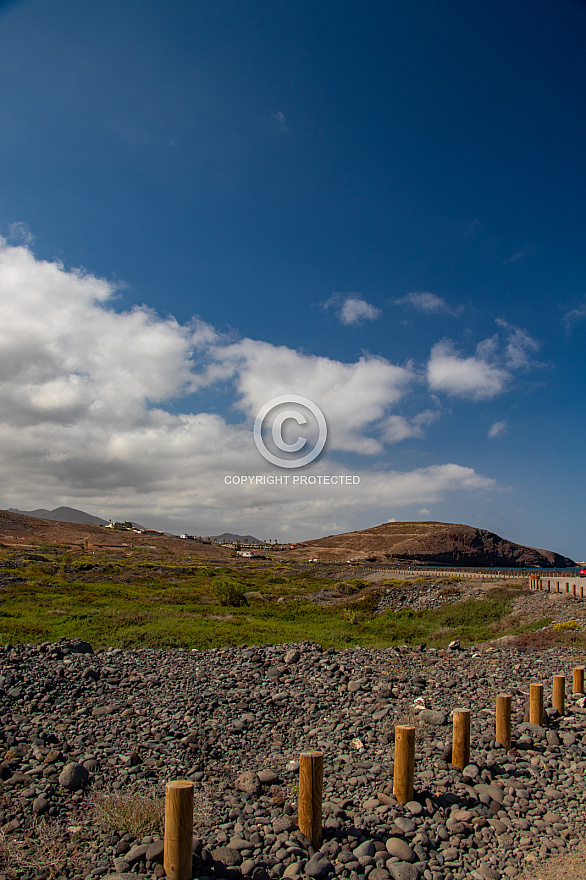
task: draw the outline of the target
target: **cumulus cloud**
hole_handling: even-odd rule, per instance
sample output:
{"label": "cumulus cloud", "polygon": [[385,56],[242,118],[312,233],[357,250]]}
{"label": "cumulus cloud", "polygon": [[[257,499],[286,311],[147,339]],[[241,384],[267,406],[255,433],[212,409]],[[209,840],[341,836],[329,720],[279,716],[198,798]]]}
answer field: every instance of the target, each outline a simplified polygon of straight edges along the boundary
{"label": "cumulus cloud", "polygon": [[390,443],[396,443],[408,438],[419,438],[424,436],[424,427],[436,420],[439,416],[438,410],[426,410],[409,419],[401,415],[391,415],[382,422],[381,427],[382,435],[385,442]]}
{"label": "cumulus cloud", "polygon": [[446,339],[433,346],[427,368],[427,378],[431,390],[443,392],[455,396],[469,397],[475,399],[488,399],[502,393],[509,379],[509,373],[505,370],[493,365],[481,355],[466,357],[457,352],[453,343]]}
{"label": "cumulus cloud", "polygon": [[452,309],[444,299],[430,292],[410,292],[403,296],[394,300],[395,305],[401,305],[410,307],[422,312],[433,313],[440,313],[442,312],[454,315],[459,313],[460,309]]}
{"label": "cumulus cloud", "polygon": [[507,425],[505,421],[496,421],[491,427],[488,432],[488,437],[491,439],[495,439],[503,435],[507,430]]}
{"label": "cumulus cloud", "polygon": [[496,322],[502,331],[502,338],[497,334],[484,340],[478,344],[474,355],[466,356],[461,354],[451,340],[443,340],[433,345],[427,367],[427,378],[430,389],[437,392],[444,392],[452,396],[458,396],[478,400],[494,398],[508,389],[516,372],[525,372],[534,365],[531,355],[539,349],[539,344],[523,329],[514,327],[501,319]]}
{"label": "cumulus cloud", "polygon": [[[410,419],[392,421],[417,378],[410,366],[397,366],[380,357],[365,356],[349,364],[252,339],[227,340],[198,318],[181,325],[173,318],[163,318],[145,306],[116,312],[115,286],[86,272],[67,270],[59,263],[38,260],[27,247],[0,242],[0,475],[2,506],[25,509],[66,503],[107,517],[136,519],[155,526],[201,534],[217,531],[265,531],[271,523],[280,522],[279,537],[300,538],[353,527],[356,512],[434,503],[449,492],[486,491],[495,482],[453,462],[409,472],[384,470],[376,463],[368,469],[350,470],[335,460],[337,450],[373,456],[402,433],[414,437],[433,416],[427,410]],[[272,397],[288,393],[301,394],[316,402],[326,415],[329,431],[326,454],[312,465],[312,474],[359,473],[361,482],[344,493],[336,485],[314,487],[236,486],[225,483],[225,475],[274,473],[255,448],[250,425],[259,408]],[[232,407],[243,415],[240,424],[203,410],[198,403],[199,390],[220,384],[231,393]]]}
{"label": "cumulus cloud", "polygon": [[347,325],[359,324],[365,321],[369,321],[376,320],[381,314],[381,310],[369,303],[362,297],[358,294],[347,294],[335,293],[324,305],[325,308],[333,308],[342,324]]}
{"label": "cumulus cloud", "polygon": [[347,364],[323,357],[303,354],[287,347],[249,339],[245,339],[230,345],[217,347],[212,356],[226,366],[231,363],[238,397],[236,405],[253,418],[262,405],[273,398],[286,394],[302,394],[318,405],[325,415],[328,426],[328,443],[330,449],[372,454],[382,451],[380,442],[365,433],[368,427],[379,421],[390,406],[400,401],[415,376],[409,367],[396,366],[379,357],[362,357],[355,363]]}

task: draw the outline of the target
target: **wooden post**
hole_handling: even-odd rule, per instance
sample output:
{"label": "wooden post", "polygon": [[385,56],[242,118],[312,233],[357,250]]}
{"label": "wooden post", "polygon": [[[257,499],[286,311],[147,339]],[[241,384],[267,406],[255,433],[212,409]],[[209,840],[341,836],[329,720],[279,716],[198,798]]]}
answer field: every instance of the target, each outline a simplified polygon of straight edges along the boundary
{"label": "wooden post", "polygon": [[322,803],[323,781],[323,752],[315,750],[308,750],[301,753],[300,758],[299,781],[298,816],[299,830],[310,840],[316,849],[320,848],[322,841]]}
{"label": "wooden post", "polygon": [[543,685],[541,684],[535,683],[530,685],[530,723],[543,726]]}
{"label": "wooden post", "polygon": [[395,730],[395,751],[393,793],[399,803],[404,804],[413,800],[413,787],[415,752],[415,727],[410,725],[396,725]]}
{"label": "wooden post", "polygon": [[186,780],[175,780],[167,783],[165,791],[164,865],[165,875],[173,880],[190,880],[192,873],[193,806],[193,795],[194,787],[193,782]]}
{"label": "wooden post", "polygon": [[455,709],[453,713],[453,722],[452,765],[462,770],[469,764],[470,752],[470,716],[471,714],[469,709]]}
{"label": "wooden post", "polygon": [[584,693],[584,667],[575,667],[573,670],[573,693]]}
{"label": "wooden post", "polygon": [[565,713],[565,676],[557,675],[553,677],[553,700],[552,698],[553,707],[563,716]]}
{"label": "wooden post", "polygon": [[511,747],[511,708],[512,698],[510,694],[498,694],[496,704],[496,740],[500,743],[501,747],[508,751]]}

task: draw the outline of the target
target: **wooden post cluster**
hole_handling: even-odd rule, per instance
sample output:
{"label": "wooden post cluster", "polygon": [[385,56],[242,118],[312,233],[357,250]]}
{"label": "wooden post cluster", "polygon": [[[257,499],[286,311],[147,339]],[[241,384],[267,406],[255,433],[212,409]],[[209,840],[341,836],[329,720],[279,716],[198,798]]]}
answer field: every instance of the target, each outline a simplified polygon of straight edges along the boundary
{"label": "wooden post cluster", "polygon": [[177,780],[166,783],[164,849],[164,869],[167,876],[172,880],[190,880],[192,873],[193,802],[194,782],[183,780]]}
{"label": "wooden post cluster", "polygon": [[397,725],[395,729],[395,752],[393,793],[399,804],[409,803],[413,798],[414,763],[415,759],[415,727],[410,725]]}
{"label": "wooden post cluster", "polygon": [[317,849],[322,845],[322,805],[323,783],[323,751],[309,750],[301,753],[300,757],[299,778],[298,823],[300,831],[311,841],[313,846]]}
{"label": "wooden post cluster", "polygon": [[[407,725],[397,725],[395,729],[395,759],[393,792],[399,803],[405,803],[412,799],[413,792],[415,738],[415,728]],[[471,713],[469,709],[454,709],[453,716],[452,765],[463,770],[470,762],[470,727]],[[511,694],[498,694],[496,701],[496,742],[506,750],[510,750],[512,743],[512,729],[511,720],[512,698]],[[544,721],[544,685],[533,682],[530,686],[530,722],[542,726]],[[564,675],[553,676],[553,705],[562,716],[565,712],[565,694],[566,680]],[[585,667],[576,667],[573,671],[573,693],[584,693],[584,677]]]}
{"label": "wooden post cluster", "polygon": [[[193,784],[185,781],[168,782],[165,823],[165,847],[164,866],[167,876],[173,880],[189,880],[191,868],[191,839],[193,816]],[[320,847],[322,840],[323,751],[309,750],[300,754],[299,781],[298,822],[300,830],[316,849]],[[398,724],[395,728],[395,751],[393,793],[399,804],[404,804],[412,800],[415,762],[415,726]],[[453,715],[452,764],[462,770],[470,763],[471,710],[467,709],[455,709]],[[511,729],[512,694],[498,694],[496,700],[496,742],[506,750],[510,750],[512,742]],[[544,685],[533,682],[530,686],[530,722],[542,726],[544,719]],[[553,705],[562,716],[565,712],[565,676],[556,674],[553,678]],[[573,693],[584,693],[584,667],[575,667],[573,671]]]}
{"label": "wooden post cluster", "polygon": [[[191,880],[194,783],[185,779],[167,782],[165,795],[164,870],[169,880]],[[299,829],[317,850],[322,844],[323,751],[309,750],[300,754],[298,816]],[[415,726],[398,724],[395,728],[395,753],[393,793],[399,803],[404,804],[412,800],[415,758]],[[469,709],[454,709],[453,717],[452,764],[462,770],[470,763],[470,729],[471,713]],[[507,751],[511,748],[511,694],[498,694],[496,701],[496,742]],[[543,701],[543,684],[533,682],[530,686],[530,722],[541,726],[544,720]],[[565,712],[566,677],[558,674],[553,679],[553,706],[562,716]],[[574,667],[573,672],[573,693],[584,694],[584,679],[585,667]]]}

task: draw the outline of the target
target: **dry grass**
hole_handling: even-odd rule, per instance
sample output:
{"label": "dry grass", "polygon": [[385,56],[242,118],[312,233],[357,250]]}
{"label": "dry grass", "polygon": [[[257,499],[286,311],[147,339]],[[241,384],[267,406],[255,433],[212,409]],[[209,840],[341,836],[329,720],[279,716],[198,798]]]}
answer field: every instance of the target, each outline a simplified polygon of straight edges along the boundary
{"label": "dry grass", "polygon": [[14,836],[0,831],[0,869],[9,878],[17,877],[24,873],[44,873],[50,878],[58,877],[66,868],[79,872],[85,865],[80,845],[73,840],[65,845],[63,829],[45,818],[35,820],[22,836]]}
{"label": "dry grass", "polygon": [[415,741],[420,742],[424,739],[426,732],[425,726],[419,719],[419,710],[412,709],[391,719],[387,717],[383,725],[382,730],[388,735],[394,732],[396,726],[401,725],[406,725],[415,727]]}
{"label": "dry grass", "polygon": [[91,807],[95,821],[122,834],[131,833],[137,838],[154,833],[163,834],[165,802],[163,797],[152,797],[134,792],[122,794],[106,794],[94,792],[91,799]]}

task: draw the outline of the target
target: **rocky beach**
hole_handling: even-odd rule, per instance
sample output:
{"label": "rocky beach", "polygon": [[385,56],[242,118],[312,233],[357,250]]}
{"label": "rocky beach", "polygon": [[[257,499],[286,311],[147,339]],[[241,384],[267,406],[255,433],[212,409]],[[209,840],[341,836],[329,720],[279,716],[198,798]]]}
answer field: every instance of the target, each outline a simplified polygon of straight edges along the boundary
{"label": "rocky beach", "polygon": [[[342,878],[346,880],[458,880],[532,876],[531,870],[546,859],[576,847],[580,840],[586,799],[584,723],[586,714],[584,697],[571,694],[572,669],[584,660],[564,647],[539,651],[490,646],[477,650],[413,648],[325,650],[315,644],[244,646],[206,651],[109,650],[94,654],[88,643],[64,639],[54,644],[6,646],[0,650],[1,726],[0,879],[40,880],[106,877],[115,874],[155,878],[164,877],[160,818],[143,832],[128,831],[121,820],[104,821],[104,805],[127,804],[137,815],[147,802],[159,808],[166,781],[192,779],[195,789],[193,876],[201,878]],[[299,753],[308,747],[324,751],[323,845],[316,851],[296,824]],[[415,792],[413,802],[399,806],[393,796],[394,725],[404,723],[416,726]],[[471,763],[462,771],[451,766],[452,709],[471,709]],[[513,747],[508,753],[495,742],[495,703],[497,693],[513,694]],[[546,698],[546,727],[528,724],[526,707],[530,682],[543,682]],[[553,674],[567,676],[566,714],[560,718],[549,702]]]}

